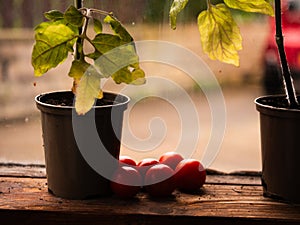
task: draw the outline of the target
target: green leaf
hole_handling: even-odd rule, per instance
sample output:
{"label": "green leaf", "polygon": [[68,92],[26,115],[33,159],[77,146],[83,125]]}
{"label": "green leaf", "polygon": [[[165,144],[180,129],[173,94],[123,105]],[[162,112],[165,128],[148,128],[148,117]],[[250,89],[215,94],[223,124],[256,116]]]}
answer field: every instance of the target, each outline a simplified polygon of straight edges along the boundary
{"label": "green leaf", "polygon": [[96,71],[95,73],[96,70],[91,67],[90,66],[90,70],[86,71],[80,80],[80,81],[77,88],[76,93],[75,107],[76,111],[79,115],[83,115],[89,111],[92,107],[94,105],[95,99],[99,97],[99,92],[101,93],[100,83],[101,79],[101,77]]}
{"label": "green leaf", "polygon": [[177,16],[185,7],[188,2],[188,0],[174,0],[171,6],[170,11],[170,19],[171,27],[172,29],[176,29],[176,24]]}
{"label": "green leaf", "polygon": [[131,43],[123,45],[117,46],[116,46],[109,51],[108,51],[96,60],[95,61],[95,65],[101,72],[105,77],[109,77],[111,76],[119,70],[125,67],[131,66],[137,64],[136,68],[138,65],[139,59],[135,51],[134,45]]}
{"label": "green leaf", "polygon": [[88,57],[94,60],[96,60],[100,57],[101,57],[102,54],[98,51],[96,49],[95,51],[86,55],[86,57]]}
{"label": "green leaf", "polygon": [[201,38],[202,47],[204,52],[208,54],[211,59],[217,59],[223,62],[229,63],[238,66],[239,64],[239,59],[238,50],[242,50],[242,39],[239,28],[233,19],[229,9],[223,4],[219,4],[215,6],[211,5],[207,10],[200,13],[198,17],[198,26]]}
{"label": "green leaf", "polygon": [[224,2],[228,7],[241,10],[248,12],[253,12],[265,14],[272,16],[274,16],[274,12],[273,8],[270,3],[265,0],[224,0]]}
{"label": "green leaf", "polygon": [[94,32],[95,30],[96,34],[102,33],[103,27],[101,21],[97,20],[99,19],[93,18],[94,28]]}
{"label": "green leaf", "polygon": [[124,83],[129,84],[132,82],[131,75],[131,73],[129,69],[127,68],[129,67],[124,67],[113,74],[112,77],[116,84]]}
{"label": "green leaf", "polygon": [[49,11],[45,13],[44,14],[45,18],[49,19],[47,20],[55,21],[59,20],[64,19],[64,17],[63,13],[57,10],[52,10],[50,11]]}
{"label": "green leaf", "polygon": [[81,27],[83,24],[83,19],[84,17],[81,12],[72,5],[66,10],[65,14],[64,12],[64,17],[66,21],[74,26],[79,27]]}
{"label": "green leaf", "polygon": [[132,36],[129,33],[121,23],[115,18],[109,15],[105,17],[104,22],[110,24],[110,25],[112,29],[115,33],[117,35],[121,38],[120,39],[126,43],[132,42],[133,40]]}
{"label": "green leaf", "polygon": [[58,21],[56,22],[45,22],[36,27],[35,32],[35,38],[36,42],[33,48],[32,57],[32,64],[34,68],[34,72],[36,76],[40,76],[47,72],[50,69],[55,67],[66,59],[68,55],[68,51],[70,50],[71,46],[73,46],[76,40],[77,34],[71,29],[67,26]]}
{"label": "green leaf", "polygon": [[80,79],[91,65],[91,64],[88,63],[82,60],[73,60],[72,65],[71,67],[68,75],[73,78],[78,79]]}
{"label": "green leaf", "polygon": [[93,38],[92,43],[96,49],[96,50],[102,54],[103,54],[115,48],[120,46],[122,44],[121,40],[118,36],[110,34],[106,34],[103,33],[96,35],[94,39]]}

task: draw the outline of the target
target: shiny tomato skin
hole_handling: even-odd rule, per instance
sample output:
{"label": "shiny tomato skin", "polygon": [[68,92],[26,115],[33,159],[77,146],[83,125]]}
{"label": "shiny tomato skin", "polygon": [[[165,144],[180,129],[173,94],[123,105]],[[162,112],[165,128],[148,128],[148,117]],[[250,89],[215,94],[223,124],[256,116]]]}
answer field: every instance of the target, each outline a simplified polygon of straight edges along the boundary
{"label": "shiny tomato skin", "polygon": [[179,153],[173,152],[167,152],[165,153],[159,158],[159,162],[163,164],[167,165],[173,169],[174,171],[179,162],[183,160],[184,158]]}
{"label": "shiny tomato skin", "polygon": [[176,181],[177,187],[179,190],[187,192],[193,192],[198,190],[202,187],[205,182],[206,178],[206,171],[202,164],[197,160],[193,159],[185,159],[180,162],[177,166],[175,170],[175,176],[174,176]]}
{"label": "shiny tomato skin", "polygon": [[119,159],[120,165],[123,166],[135,166],[137,165],[135,160],[129,156],[120,156]]}
{"label": "shiny tomato skin", "polygon": [[142,177],[144,177],[149,168],[150,168],[154,165],[158,164],[160,162],[157,159],[153,158],[146,158],[142,160],[137,164],[138,168],[139,171]]}
{"label": "shiny tomato skin", "polygon": [[123,198],[128,198],[133,197],[140,191],[140,187],[142,183],[142,178],[140,174],[136,169],[129,166],[120,166],[115,172],[110,183],[111,189],[116,196]]}
{"label": "shiny tomato skin", "polygon": [[148,192],[150,196],[157,197],[166,197],[171,195],[175,189],[176,187],[176,183],[174,177],[174,170],[172,169],[168,166],[164,164],[157,164],[153,166],[147,171],[144,181],[145,187],[146,192]]}

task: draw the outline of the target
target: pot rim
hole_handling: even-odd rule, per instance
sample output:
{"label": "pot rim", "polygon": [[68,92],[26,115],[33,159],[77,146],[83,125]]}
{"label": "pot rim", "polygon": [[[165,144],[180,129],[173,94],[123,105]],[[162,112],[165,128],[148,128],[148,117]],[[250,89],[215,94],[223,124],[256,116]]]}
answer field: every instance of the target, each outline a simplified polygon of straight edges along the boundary
{"label": "pot rim", "polygon": [[[50,108],[54,108],[61,109],[71,110],[75,109],[75,106],[66,106],[49,104],[42,101],[41,102],[41,98],[47,95],[58,93],[71,93],[71,91],[65,90],[61,90],[59,91],[54,91],[46,92],[38,94],[35,98],[35,102],[39,105]],[[117,102],[116,104],[110,104],[99,106],[95,106],[95,105],[91,108],[109,108],[113,106],[115,107],[118,106],[126,105],[130,102],[130,98],[127,96],[123,94],[110,92],[105,91],[102,93],[106,94],[118,96],[121,96],[125,100],[121,102]]]}
{"label": "pot rim", "polygon": [[264,95],[266,96],[261,96],[256,98],[254,101],[255,102],[257,111],[258,111],[263,114],[273,116],[287,118],[299,118],[300,112],[300,110],[298,109],[291,109],[287,108],[279,107],[272,106],[262,102],[262,100],[269,99],[282,98],[286,98],[286,95]]}
{"label": "pot rim", "polygon": [[266,96],[261,96],[256,98],[254,101],[257,106],[260,106],[266,108],[272,109],[280,111],[291,111],[300,112],[300,110],[298,109],[292,109],[280,107],[271,106],[267,104],[260,102],[261,100],[268,99],[280,98],[284,98],[287,96],[285,95],[264,95]]}

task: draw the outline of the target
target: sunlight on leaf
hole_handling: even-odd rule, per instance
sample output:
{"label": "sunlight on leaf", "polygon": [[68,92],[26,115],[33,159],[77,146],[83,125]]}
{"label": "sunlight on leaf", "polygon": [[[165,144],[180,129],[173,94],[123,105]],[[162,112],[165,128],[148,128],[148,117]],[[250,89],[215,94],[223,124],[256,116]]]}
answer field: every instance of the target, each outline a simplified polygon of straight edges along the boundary
{"label": "sunlight on leaf", "polygon": [[77,37],[76,33],[71,29],[69,27],[58,21],[54,22],[45,22],[36,27],[35,32],[35,38],[36,42],[33,48],[32,57],[32,64],[34,68],[34,72],[36,76],[40,76],[47,72],[50,69],[55,67],[66,59],[68,55],[68,51],[72,49],[71,46],[73,46]]}
{"label": "sunlight on leaf", "polygon": [[198,25],[203,51],[208,54],[211,59],[217,59],[221,61],[239,66],[239,59],[238,50],[242,50],[242,40],[239,29],[237,25],[233,19],[229,10],[224,4],[219,4],[215,6],[211,5],[207,10],[200,13],[198,17]]}
{"label": "sunlight on leaf", "polygon": [[265,14],[272,16],[274,16],[274,11],[272,6],[267,1],[263,0],[224,0],[224,2],[228,7],[241,10],[248,12],[253,12]]}
{"label": "sunlight on leaf", "polygon": [[176,29],[176,26],[177,16],[185,7],[188,2],[188,0],[174,0],[171,6],[170,13],[169,12],[170,16],[170,20],[171,26],[172,29]]}
{"label": "sunlight on leaf", "polygon": [[95,99],[99,97],[99,91],[101,94],[100,83],[101,78],[98,73],[94,72],[95,70],[90,71],[88,70],[82,77],[78,85],[76,92],[76,96],[75,107],[76,111],[79,115],[83,115],[89,111],[95,103]]}

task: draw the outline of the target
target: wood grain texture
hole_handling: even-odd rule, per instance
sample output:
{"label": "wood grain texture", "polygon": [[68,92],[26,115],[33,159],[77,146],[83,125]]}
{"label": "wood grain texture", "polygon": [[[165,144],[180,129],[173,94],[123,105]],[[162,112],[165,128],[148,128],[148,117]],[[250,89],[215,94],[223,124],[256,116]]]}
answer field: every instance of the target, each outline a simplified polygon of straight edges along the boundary
{"label": "wood grain texture", "polygon": [[[230,175],[215,174],[208,175],[208,181],[202,189],[197,193],[191,194],[187,194],[176,191],[172,197],[161,199],[152,199],[145,193],[140,193],[136,198],[123,200],[113,196],[104,198],[85,200],[69,200],[58,198],[47,192],[47,180],[38,172],[41,168],[30,169],[28,168],[23,171],[24,176],[22,178],[22,171],[13,173],[18,176],[5,176],[4,171],[0,169],[0,218],[1,224],[41,224],[124,224],[206,224],[300,224],[300,205],[287,204],[279,201],[271,200],[262,196],[262,188],[259,183],[259,177],[240,174]],[[30,177],[30,175],[37,175],[37,177]]]}

